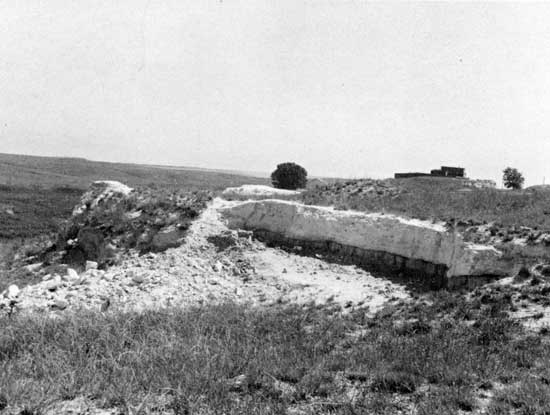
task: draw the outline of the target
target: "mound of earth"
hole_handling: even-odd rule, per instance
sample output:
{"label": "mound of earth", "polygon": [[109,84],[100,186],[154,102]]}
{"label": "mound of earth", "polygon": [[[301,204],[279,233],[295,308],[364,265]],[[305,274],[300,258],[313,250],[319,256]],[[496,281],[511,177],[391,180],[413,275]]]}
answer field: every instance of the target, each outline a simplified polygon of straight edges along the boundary
{"label": "mound of earth", "polygon": [[121,183],[112,181],[101,181],[94,183],[82,198],[80,204],[76,206],[71,217],[64,225],[59,235],[56,248],[63,253],[62,262],[83,266],[87,260],[98,262],[100,268],[112,264],[124,253],[131,249],[136,249],[141,253],[162,251],[181,244],[191,221],[197,217],[212,197],[208,191],[191,192],[143,189],[134,190]]}

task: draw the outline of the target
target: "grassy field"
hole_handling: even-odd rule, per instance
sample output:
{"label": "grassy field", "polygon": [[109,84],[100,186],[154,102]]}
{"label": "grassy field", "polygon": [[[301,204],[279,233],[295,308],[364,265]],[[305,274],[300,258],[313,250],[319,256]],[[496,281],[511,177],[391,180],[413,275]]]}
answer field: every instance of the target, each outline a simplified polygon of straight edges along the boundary
{"label": "grassy field", "polygon": [[[117,408],[124,414],[172,413],[176,415],[191,414],[412,414],[550,414],[550,330],[529,331],[508,316],[530,302],[548,308],[550,282],[531,276],[519,286],[502,287],[495,285],[476,289],[473,293],[444,291],[415,294],[412,302],[395,301],[373,317],[365,310],[344,310],[330,302],[323,306],[277,306],[261,309],[232,304],[122,314],[81,312],[54,319],[43,315],[0,317],[0,413],[6,404],[26,415],[42,415],[52,403],[83,396],[104,408]],[[66,218],[88,184],[96,179],[114,179],[139,187],[194,190],[200,188],[216,191],[231,185],[263,183],[267,180],[224,173],[190,170],[171,170],[70,159],[33,159],[17,156],[0,156],[5,184],[0,185],[0,236],[10,242],[0,245],[0,257],[12,255],[25,238],[46,238]],[[452,180],[423,178],[387,182],[398,191],[372,195],[346,190],[340,182],[304,193],[306,203],[333,204],[341,208],[392,212],[419,218],[483,222],[496,221],[507,226],[523,225],[550,229],[550,196],[545,192],[482,190],[461,191]],[[543,317],[539,314],[529,317],[535,320]]]}
{"label": "grassy field", "polygon": [[218,191],[230,186],[237,186],[248,183],[255,184],[266,184],[268,179],[221,172],[191,169],[169,169],[138,165],[96,162],[81,159],[51,158],[0,154],[0,240],[32,237],[56,231],[60,222],[67,218],[82,194],[94,180],[117,180],[133,187],[141,187],[186,190],[207,190]]}
{"label": "grassy field", "polygon": [[34,187],[25,187],[0,185],[0,239],[25,238],[49,233],[56,232],[60,223],[69,217],[73,208],[79,200],[82,194],[82,189],[66,187],[56,187],[49,189]]}
{"label": "grassy field", "polygon": [[82,194],[94,180],[116,180],[137,188],[158,189],[160,194],[181,191],[210,190],[216,192],[231,186],[237,186],[248,183],[257,184],[267,184],[267,179],[227,172],[179,168],[171,168],[115,163],[96,162],[83,159],[42,157],[0,154],[0,290],[4,288],[7,282],[24,284],[30,282],[25,272],[6,278],[14,259],[18,255],[34,254],[54,240],[60,224],[70,217],[72,210],[79,200]]}
{"label": "grassy field", "polygon": [[266,184],[268,179],[229,172],[188,168],[165,168],[152,166],[133,164],[98,162],[77,158],[40,157],[5,154],[0,154],[0,184],[19,187],[35,186],[49,188],[61,186],[84,189],[88,187],[91,182],[97,180],[117,180],[132,187],[145,186],[182,187],[186,190],[206,189],[211,190],[221,190],[230,186],[236,186],[247,183],[252,184]]}
{"label": "grassy field", "polygon": [[[175,414],[393,414],[398,413],[437,414],[475,413],[500,414],[547,414],[550,407],[550,343],[547,329],[537,333],[527,332],[504,314],[512,307],[514,295],[506,291],[484,289],[469,297],[463,294],[442,292],[427,294],[408,304],[396,302],[370,319],[362,309],[344,315],[337,305],[255,309],[230,304],[182,310],[150,311],[138,314],[77,314],[61,319],[15,317],[1,320],[0,349],[0,400],[27,410],[26,414],[38,414],[53,401],[72,399],[78,396],[91,397],[99,407],[119,407],[123,413],[146,414],[169,408]],[[303,412],[288,412],[290,407]]]}
{"label": "grassy field", "polygon": [[526,226],[543,230],[550,230],[550,191],[532,191],[528,190],[516,191],[489,189],[464,188],[459,180],[443,178],[420,177],[405,179],[391,179],[386,182],[387,187],[396,190],[385,194],[369,194],[357,190],[353,181],[332,185],[322,188],[311,189],[305,192],[302,199],[309,204],[333,205],[338,208],[366,211],[382,211],[420,219],[482,223],[494,222],[503,226]]}

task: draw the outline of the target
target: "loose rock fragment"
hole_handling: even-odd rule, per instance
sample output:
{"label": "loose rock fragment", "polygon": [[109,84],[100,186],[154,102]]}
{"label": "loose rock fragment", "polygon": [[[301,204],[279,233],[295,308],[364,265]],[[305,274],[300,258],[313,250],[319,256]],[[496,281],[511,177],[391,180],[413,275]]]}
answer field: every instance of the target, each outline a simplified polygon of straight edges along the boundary
{"label": "loose rock fragment", "polygon": [[64,299],[56,299],[53,304],[52,307],[57,309],[62,310],[66,309],[68,306],[68,302]]}
{"label": "loose rock fragment", "polygon": [[134,273],[132,277],[132,281],[138,284],[140,284],[144,282],[144,277],[142,275]]}
{"label": "loose rock fragment", "polygon": [[45,288],[49,291],[56,291],[62,284],[62,280],[60,276],[58,274],[48,281],[47,282]]}
{"label": "loose rock fragment", "polygon": [[86,261],[86,263],[85,267],[86,271],[93,270],[97,269],[98,267],[98,263],[94,261]]}

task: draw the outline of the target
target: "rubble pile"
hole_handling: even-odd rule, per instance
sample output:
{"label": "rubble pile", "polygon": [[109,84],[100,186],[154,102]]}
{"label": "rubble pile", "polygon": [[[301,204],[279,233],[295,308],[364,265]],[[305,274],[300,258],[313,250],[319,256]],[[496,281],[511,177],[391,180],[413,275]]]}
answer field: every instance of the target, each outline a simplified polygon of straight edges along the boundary
{"label": "rubble pile", "polygon": [[55,248],[63,253],[63,262],[82,266],[87,259],[98,262],[100,268],[114,264],[119,257],[130,249],[136,249],[141,253],[158,252],[180,245],[192,220],[198,216],[212,196],[209,191],[197,191],[193,192],[143,189],[144,190],[134,190],[118,182],[103,181],[95,182],[82,198],[81,203],[75,208],[71,217],[66,223],[61,231]]}
{"label": "rubble pile", "polygon": [[32,275],[33,284],[12,288],[0,295],[0,313],[47,312],[53,315],[70,313],[81,309],[103,312],[127,311],[231,302],[258,305],[293,303],[302,304],[332,302],[350,310],[354,307],[368,307],[373,312],[391,298],[407,296],[403,286],[376,277],[357,266],[326,262],[321,256],[315,257],[300,256],[277,248],[271,248],[253,238],[249,230],[229,230],[219,214],[226,208],[239,203],[215,198],[190,225],[183,244],[165,251],[140,254],[135,248],[128,251],[121,262],[105,268],[96,261],[87,260],[79,267],[56,263],[38,262],[25,266],[26,271]]}

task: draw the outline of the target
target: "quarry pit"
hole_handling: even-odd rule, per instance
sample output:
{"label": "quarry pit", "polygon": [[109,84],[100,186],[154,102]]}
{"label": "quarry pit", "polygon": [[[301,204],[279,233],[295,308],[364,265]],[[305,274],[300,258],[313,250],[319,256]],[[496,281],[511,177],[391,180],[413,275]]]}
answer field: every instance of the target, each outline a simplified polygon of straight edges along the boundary
{"label": "quarry pit", "polygon": [[[517,273],[517,258],[536,248],[515,244],[513,255],[494,244],[477,244],[464,240],[462,234],[440,222],[432,222],[382,213],[370,213],[303,204],[297,201],[300,192],[290,192],[263,186],[249,186],[230,188],[206,204],[201,214],[190,222],[189,231],[172,231],[173,225],[167,226],[160,234],[174,235],[162,252],[151,252],[146,255],[131,249],[115,265],[99,269],[78,269],[74,272],[54,271],[38,262],[26,268],[42,281],[22,288],[16,299],[17,309],[61,311],[81,308],[98,309],[108,304],[109,309],[129,310],[222,303],[230,301],[258,305],[289,303],[301,304],[335,302],[344,307],[368,307],[374,312],[393,298],[406,298],[411,289],[428,290],[448,288],[472,287]],[[115,212],[133,195],[132,190],[117,182],[97,182],[84,197],[73,213],[77,219],[82,213],[82,206],[89,206],[90,214]],[[126,221],[139,220],[139,212],[125,212]]]}
{"label": "quarry pit", "polygon": [[298,247],[303,253],[330,255],[346,263],[358,265],[369,270],[416,279],[430,288],[453,288],[485,282],[510,275],[512,266],[500,251],[493,246],[476,244],[464,241],[459,233],[448,230],[444,224],[405,218],[389,214],[342,211],[320,206],[309,206],[291,201],[269,199],[242,203],[223,210],[223,214],[230,228],[239,228],[253,231],[258,239],[270,244],[289,248]]}

